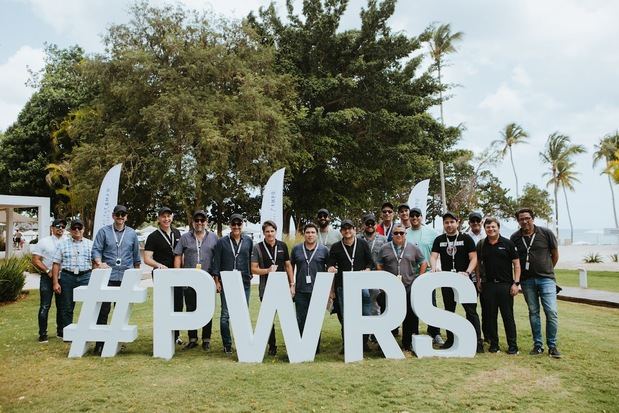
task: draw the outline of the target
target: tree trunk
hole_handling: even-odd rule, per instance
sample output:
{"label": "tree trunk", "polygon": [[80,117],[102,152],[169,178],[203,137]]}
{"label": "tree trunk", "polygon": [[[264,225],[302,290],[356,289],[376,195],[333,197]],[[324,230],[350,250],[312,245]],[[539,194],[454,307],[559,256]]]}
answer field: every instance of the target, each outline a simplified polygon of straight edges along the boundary
{"label": "tree trunk", "polygon": [[511,163],[515,178],[516,186],[516,198],[518,201],[519,197],[519,187],[518,180],[515,168],[513,157],[512,150],[511,146],[508,146],[509,150]]}
{"label": "tree trunk", "polygon": [[615,228],[619,228],[619,223],[618,221],[616,207],[614,193],[613,185],[610,174],[607,174],[608,179],[611,192],[611,196],[613,208],[615,227]]}
{"label": "tree trunk", "polygon": [[567,212],[568,214],[568,218],[570,226],[570,239],[572,245],[573,243],[573,227],[569,205],[567,197],[567,193],[565,188],[563,185],[563,191],[565,199]]}
{"label": "tree trunk", "polygon": [[[439,89],[440,109],[440,115],[442,126],[444,126],[443,107],[442,88],[440,91]],[[439,86],[442,86],[441,79],[441,66],[440,61],[437,61],[437,65],[438,75]]]}
{"label": "tree trunk", "polygon": [[560,244],[559,234],[558,219],[558,186],[555,182],[554,195],[555,216],[555,228],[557,240]]}

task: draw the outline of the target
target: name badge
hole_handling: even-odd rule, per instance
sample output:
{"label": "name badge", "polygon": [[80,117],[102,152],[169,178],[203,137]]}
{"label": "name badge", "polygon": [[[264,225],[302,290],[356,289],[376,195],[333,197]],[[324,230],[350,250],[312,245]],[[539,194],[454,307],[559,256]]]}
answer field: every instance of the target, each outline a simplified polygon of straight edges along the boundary
{"label": "name badge", "polygon": [[528,260],[525,264],[525,270],[529,270],[529,263]]}
{"label": "name badge", "polygon": [[312,280],[311,281],[311,276],[307,275],[306,278],[306,282],[307,284],[311,284]]}
{"label": "name badge", "polygon": [[197,263],[195,268],[197,269],[201,269],[202,267],[201,263]]}
{"label": "name badge", "polygon": [[77,267],[73,269],[74,276],[75,275],[79,275],[79,267],[78,269]]}

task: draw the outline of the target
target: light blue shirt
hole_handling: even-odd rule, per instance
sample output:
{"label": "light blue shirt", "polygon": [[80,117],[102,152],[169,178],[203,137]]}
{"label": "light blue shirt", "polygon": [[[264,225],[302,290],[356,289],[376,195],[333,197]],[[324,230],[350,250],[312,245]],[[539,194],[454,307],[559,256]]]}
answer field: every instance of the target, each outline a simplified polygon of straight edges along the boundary
{"label": "light blue shirt", "polygon": [[429,266],[430,260],[431,251],[434,240],[438,235],[435,230],[429,227],[422,225],[419,229],[415,230],[411,227],[406,230],[406,238],[408,242],[418,247],[421,251]]}
{"label": "light blue shirt", "polygon": [[101,228],[96,235],[92,249],[92,260],[100,260],[112,268],[110,280],[115,281],[121,281],[125,270],[133,268],[141,263],[139,247],[139,243],[136,232],[131,228],[126,225],[123,231],[116,231],[112,223]]}
{"label": "light blue shirt", "polygon": [[83,238],[79,241],[75,241],[72,237],[64,239],[59,243],[52,262],[60,264],[62,269],[69,272],[78,271],[86,271],[91,270],[92,266],[91,259],[91,255],[92,243],[89,239]]}

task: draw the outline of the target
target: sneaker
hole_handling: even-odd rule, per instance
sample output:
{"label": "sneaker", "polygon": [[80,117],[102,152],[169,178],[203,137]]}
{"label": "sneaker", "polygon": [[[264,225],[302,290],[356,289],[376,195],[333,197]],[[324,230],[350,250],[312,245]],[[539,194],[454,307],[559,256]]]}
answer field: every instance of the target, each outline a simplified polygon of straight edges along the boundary
{"label": "sneaker", "polygon": [[41,343],[48,343],[48,337],[45,333],[44,335],[40,335],[38,339],[38,342]]}
{"label": "sneaker", "polygon": [[499,347],[497,346],[493,346],[491,345],[488,351],[491,353],[499,353],[500,351]]}
{"label": "sneaker", "polygon": [[192,349],[198,346],[197,342],[195,341],[190,341],[185,345],[184,349]]}
{"label": "sneaker", "polygon": [[230,355],[232,354],[232,350],[231,347],[224,347],[224,352],[226,355]]}
{"label": "sneaker", "polygon": [[271,356],[275,356],[277,353],[277,346],[273,345],[274,346],[269,346],[268,353]]}
{"label": "sneaker", "polygon": [[476,353],[484,353],[483,341],[479,341],[481,342],[478,342],[477,346]]}
{"label": "sneaker", "polygon": [[179,337],[178,337],[175,342],[176,342],[177,345],[182,345],[184,344],[183,340]]}
{"label": "sneaker", "polygon": [[444,342],[443,345],[440,346],[440,349],[448,349],[452,347],[453,346],[453,342]]}
{"label": "sneaker", "polygon": [[438,346],[441,346],[445,344],[445,343],[441,336],[440,335],[436,335],[433,339],[433,343]]}
{"label": "sneaker", "polygon": [[519,351],[517,347],[510,347],[507,352],[508,355],[518,355],[519,353]]}
{"label": "sneaker", "polygon": [[528,353],[531,355],[542,355],[544,352],[543,348],[538,346],[536,346]]}
{"label": "sneaker", "polygon": [[411,353],[413,352],[412,347],[413,346],[405,346],[401,349],[405,352],[409,352]]}
{"label": "sneaker", "polygon": [[101,356],[103,348],[103,345],[101,344],[96,344],[93,351],[94,355],[96,355]]}
{"label": "sneaker", "polygon": [[557,358],[561,358],[561,354],[557,348],[555,347],[550,347],[548,351],[550,357]]}
{"label": "sneaker", "polygon": [[204,341],[203,339],[202,345],[202,349],[205,351],[209,351],[210,349],[210,341]]}

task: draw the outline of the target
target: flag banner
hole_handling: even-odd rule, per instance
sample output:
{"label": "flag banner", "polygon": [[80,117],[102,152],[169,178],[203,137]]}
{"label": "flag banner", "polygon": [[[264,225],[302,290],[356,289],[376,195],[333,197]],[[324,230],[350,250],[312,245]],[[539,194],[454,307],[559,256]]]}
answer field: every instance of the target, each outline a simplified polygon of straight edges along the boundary
{"label": "flag banner", "polygon": [[117,164],[108,171],[103,180],[99,192],[96,207],[93,231],[93,240],[99,229],[106,225],[113,223],[112,214],[113,208],[118,204],[118,196],[120,176],[122,164]]}
{"label": "flag banner", "polygon": [[291,239],[295,239],[296,235],[296,227],[294,219],[295,218],[291,215],[289,223],[289,238]]}
{"label": "flag banner", "polygon": [[271,220],[275,222],[277,226],[277,239],[282,240],[283,222],[283,188],[285,168],[283,168],[276,171],[269,179],[263,191],[262,204],[260,212],[260,220],[261,224],[267,220]]}
{"label": "flag banner", "polygon": [[419,208],[421,211],[424,219],[426,218],[427,202],[428,195],[429,189],[429,184],[430,180],[426,179],[416,184],[413,188],[410,194],[407,202],[410,208]]}

